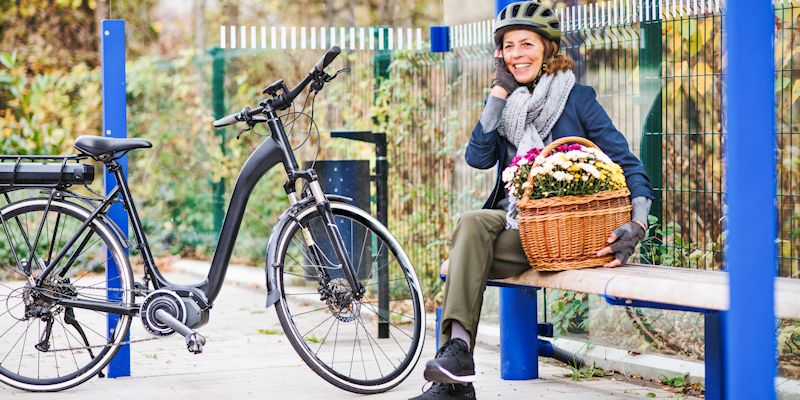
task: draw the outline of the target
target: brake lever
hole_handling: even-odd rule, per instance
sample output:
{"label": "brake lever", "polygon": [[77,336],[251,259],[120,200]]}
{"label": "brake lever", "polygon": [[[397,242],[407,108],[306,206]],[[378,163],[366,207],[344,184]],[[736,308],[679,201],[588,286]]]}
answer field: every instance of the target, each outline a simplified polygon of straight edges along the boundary
{"label": "brake lever", "polygon": [[327,75],[322,78],[326,81],[324,82],[329,82],[336,78],[340,73],[346,72],[350,72],[350,69],[348,68],[344,68],[338,71],[332,76],[325,74]]}
{"label": "brake lever", "polygon": [[249,107],[245,107],[240,113],[240,120],[245,122],[249,126],[242,130],[237,134],[236,139],[238,140],[242,134],[248,131],[252,130],[256,123],[253,118],[249,113],[250,109]]}
{"label": "brake lever", "polygon": [[242,134],[248,131],[252,130],[253,127],[252,126],[248,126],[248,127],[242,130],[237,134],[236,139],[238,140]]}

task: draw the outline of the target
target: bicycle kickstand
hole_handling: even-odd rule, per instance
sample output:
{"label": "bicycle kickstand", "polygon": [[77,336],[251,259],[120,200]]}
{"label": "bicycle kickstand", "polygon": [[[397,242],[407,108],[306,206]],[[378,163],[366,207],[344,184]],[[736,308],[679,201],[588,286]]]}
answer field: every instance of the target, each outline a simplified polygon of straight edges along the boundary
{"label": "bicycle kickstand", "polygon": [[155,316],[157,319],[185,337],[188,350],[193,353],[196,354],[202,353],[203,347],[206,341],[204,337],[197,332],[186,326],[166,311],[162,309],[156,311]]}

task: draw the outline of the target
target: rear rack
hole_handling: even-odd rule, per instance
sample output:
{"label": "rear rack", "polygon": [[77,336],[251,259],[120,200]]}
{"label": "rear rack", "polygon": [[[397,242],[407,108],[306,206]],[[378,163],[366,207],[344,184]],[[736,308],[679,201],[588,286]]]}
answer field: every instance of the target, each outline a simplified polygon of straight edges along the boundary
{"label": "rear rack", "polygon": [[[0,189],[39,188],[63,188],[75,184],[90,184],[94,178],[94,166],[90,164],[79,163],[82,160],[91,158],[86,155],[55,156],[49,155],[12,155],[6,156],[0,155]],[[60,167],[55,167],[51,164],[60,164]]]}

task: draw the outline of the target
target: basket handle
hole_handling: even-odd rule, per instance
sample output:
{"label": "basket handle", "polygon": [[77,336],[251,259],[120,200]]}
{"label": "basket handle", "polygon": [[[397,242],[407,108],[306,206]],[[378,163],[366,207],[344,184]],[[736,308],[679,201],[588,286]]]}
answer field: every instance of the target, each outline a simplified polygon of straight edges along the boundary
{"label": "basket handle", "polygon": [[[560,138],[552,142],[544,148],[540,154],[545,159],[549,154],[551,152],[561,145],[567,143],[577,143],[588,147],[599,148],[591,140],[581,137],[570,136],[566,137]],[[525,189],[523,196],[518,202],[518,207],[523,208],[530,199],[530,189]],[[532,184],[533,176],[529,174],[527,181],[528,183]]]}

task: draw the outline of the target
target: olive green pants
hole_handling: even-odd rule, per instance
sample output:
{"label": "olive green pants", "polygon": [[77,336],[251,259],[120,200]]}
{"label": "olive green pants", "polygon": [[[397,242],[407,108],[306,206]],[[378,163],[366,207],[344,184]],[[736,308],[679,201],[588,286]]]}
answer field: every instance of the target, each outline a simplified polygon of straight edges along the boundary
{"label": "olive green pants", "polygon": [[463,214],[454,230],[445,287],[439,342],[441,346],[450,339],[450,328],[452,321],[458,321],[471,333],[471,351],[475,347],[477,328],[487,279],[500,279],[519,275],[530,268],[520,241],[519,230],[505,230],[506,210],[485,210],[470,211]]}

